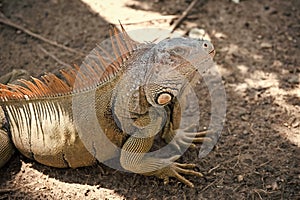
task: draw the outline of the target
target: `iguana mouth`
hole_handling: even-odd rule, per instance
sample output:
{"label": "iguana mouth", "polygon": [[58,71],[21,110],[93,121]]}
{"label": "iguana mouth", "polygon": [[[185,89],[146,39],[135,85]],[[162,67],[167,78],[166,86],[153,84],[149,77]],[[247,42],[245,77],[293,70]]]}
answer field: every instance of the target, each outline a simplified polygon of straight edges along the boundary
{"label": "iguana mouth", "polygon": [[213,48],[213,50],[209,52],[209,55],[213,58],[215,55],[216,52]]}

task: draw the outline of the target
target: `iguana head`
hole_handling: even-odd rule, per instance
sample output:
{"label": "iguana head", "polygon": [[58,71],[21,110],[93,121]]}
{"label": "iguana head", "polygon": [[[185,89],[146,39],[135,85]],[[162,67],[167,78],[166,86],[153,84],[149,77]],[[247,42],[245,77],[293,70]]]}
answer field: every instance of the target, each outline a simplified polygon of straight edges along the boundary
{"label": "iguana head", "polygon": [[146,73],[145,87],[144,88],[148,102],[154,106],[161,106],[167,104],[180,95],[187,83],[189,83],[197,71],[201,72],[210,65],[206,63],[212,63],[212,59],[216,53],[213,46],[209,41],[187,38],[174,38],[172,39],[167,39],[160,42],[151,49],[152,52],[153,64]]}

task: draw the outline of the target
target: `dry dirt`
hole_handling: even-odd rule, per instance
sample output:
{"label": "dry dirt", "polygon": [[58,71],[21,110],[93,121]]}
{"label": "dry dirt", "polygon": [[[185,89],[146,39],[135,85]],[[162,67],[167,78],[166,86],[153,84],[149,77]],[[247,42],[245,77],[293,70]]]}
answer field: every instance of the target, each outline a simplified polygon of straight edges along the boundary
{"label": "dry dirt", "polygon": [[[236,4],[228,0],[209,0],[202,6],[198,6],[192,9],[190,15],[178,29],[186,32],[193,26],[205,29],[210,36],[217,51],[215,60],[222,74],[227,95],[227,114],[224,129],[215,149],[204,159],[198,160],[196,151],[188,151],[180,161],[197,163],[199,170],[205,174],[204,178],[187,177],[195,184],[195,188],[191,189],[173,179],[166,187],[162,181],[156,178],[116,171],[103,165],[77,169],[57,169],[41,165],[16,153],[7,165],[0,169],[0,199],[273,199],[300,199],[300,65],[299,61],[300,51],[300,1],[296,0],[285,1],[281,0],[246,0]],[[108,22],[84,3],[78,0],[63,1],[59,0],[43,0],[39,1],[29,0],[0,0],[0,11],[12,21],[38,34],[86,54],[98,43],[108,36]],[[69,52],[36,39],[21,31],[0,23],[0,76],[16,69],[26,69],[34,76],[38,76],[47,71],[55,72],[62,67],[58,60],[67,63],[79,63],[83,59],[82,55]],[[187,0],[166,1],[160,0],[146,2],[135,0],[128,4],[128,8],[147,12],[151,11],[167,15],[180,15],[191,1]],[[150,27],[169,21],[158,21],[139,22]],[[120,16],[119,20],[130,21],[129,16]]]}

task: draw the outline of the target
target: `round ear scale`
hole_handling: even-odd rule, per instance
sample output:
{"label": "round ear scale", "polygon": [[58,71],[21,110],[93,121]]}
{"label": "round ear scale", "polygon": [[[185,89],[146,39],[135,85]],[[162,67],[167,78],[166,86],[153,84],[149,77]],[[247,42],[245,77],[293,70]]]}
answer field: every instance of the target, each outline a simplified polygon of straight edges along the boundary
{"label": "round ear scale", "polygon": [[160,105],[164,105],[168,103],[172,100],[172,98],[171,94],[167,93],[163,93],[159,94],[159,95],[157,99],[157,103]]}

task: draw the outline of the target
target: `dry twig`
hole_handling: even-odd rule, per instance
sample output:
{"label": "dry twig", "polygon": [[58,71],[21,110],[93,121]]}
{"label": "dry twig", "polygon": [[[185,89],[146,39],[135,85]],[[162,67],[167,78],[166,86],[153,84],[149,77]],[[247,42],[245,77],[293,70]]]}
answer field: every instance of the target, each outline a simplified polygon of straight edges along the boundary
{"label": "dry twig", "polygon": [[[122,25],[131,25],[140,24],[152,22],[157,21],[167,20],[171,20],[171,21],[176,19],[179,18],[179,15],[168,15],[164,16],[160,16],[156,18],[154,18],[147,20],[134,21],[122,22]],[[116,25],[120,25],[118,24],[113,24]]]}
{"label": "dry twig", "polygon": [[209,174],[216,169],[220,167],[220,164],[218,164],[218,165],[212,168],[208,171],[208,175]]}
{"label": "dry twig", "polygon": [[18,188],[6,188],[0,189],[0,194],[3,193],[7,193],[14,192],[21,189],[19,188],[21,187],[16,187]]}
{"label": "dry twig", "polygon": [[[173,33],[178,26],[179,26],[186,17],[190,11],[198,2],[198,0],[193,0],[188,7],[182,14],[174,23],[171,30],[171,33]],[[201,5],[203,5],[206,0],[202,0]]]}
{"label": "dry twig", "polygon": [[42,47],[43,46],[38,45],[38,46],[41,50],[42,51],[47,55],[51,57],[53,59],[58,63],[63,66],[70,68],[72,66],[62,61],[54,55]]}
{"label": "dry twig", "polygon": [[1,23],[14,28],[20,30],[28,35],[29,35],[37,39],[52,45],[63,49],[72,53],[74,53],[79,54],[83,56],[85,55],[84,53],[79,51],[63,45],[58,43],[57,42],[46,38],[25,28],[15,23],[10,20],[1,12],[0,13],[0,23]]}
{"label": "dry twig", "polygon": [[215,180],[211,183],[204,187],[200,192],[201,193],[205,191],[207,189],[213,185],[217,182],[219,182],[223,181],[224,177],[220,178],[222,179],[217,179]]}

